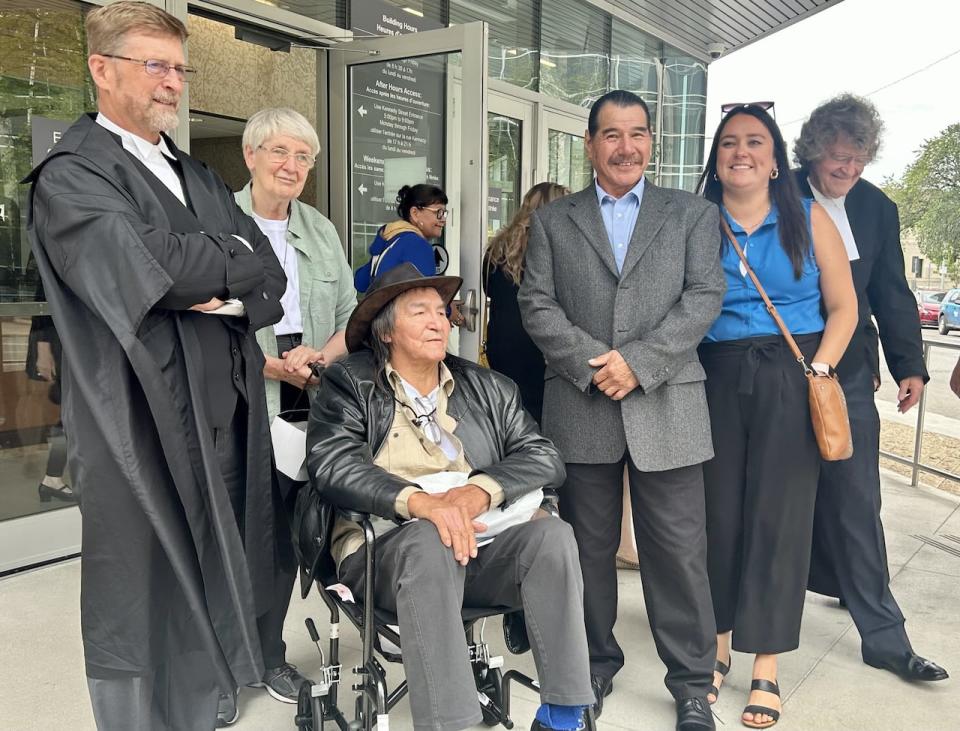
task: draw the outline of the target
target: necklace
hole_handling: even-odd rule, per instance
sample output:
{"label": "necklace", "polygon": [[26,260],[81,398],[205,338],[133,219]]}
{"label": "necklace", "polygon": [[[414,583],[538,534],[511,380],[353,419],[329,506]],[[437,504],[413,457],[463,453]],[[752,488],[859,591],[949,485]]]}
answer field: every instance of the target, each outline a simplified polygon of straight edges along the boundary
{"label": "necklace", "polygon": [[733,219],[749,235],[765,221],[773,206],[768,205],[764,213],[755,223],[747,224],[736,218]]}

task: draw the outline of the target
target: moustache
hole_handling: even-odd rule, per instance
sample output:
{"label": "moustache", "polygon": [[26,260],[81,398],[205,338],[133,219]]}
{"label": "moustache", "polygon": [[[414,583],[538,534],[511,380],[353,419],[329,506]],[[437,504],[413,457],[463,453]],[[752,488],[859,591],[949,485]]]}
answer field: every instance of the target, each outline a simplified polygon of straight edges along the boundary
{"label": "moustache", "polygon": [[179,102],[180,96],[176,94],[158,94],[153,96],[153,100],[159,103],[174,105],[177,105]]}

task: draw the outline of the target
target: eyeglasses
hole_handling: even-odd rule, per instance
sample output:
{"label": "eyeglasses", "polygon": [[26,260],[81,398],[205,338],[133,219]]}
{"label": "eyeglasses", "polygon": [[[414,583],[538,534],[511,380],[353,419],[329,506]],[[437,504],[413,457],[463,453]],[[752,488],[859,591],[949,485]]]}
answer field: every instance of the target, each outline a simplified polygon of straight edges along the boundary
{"label": "eyeglasses", "polygon": [[748,107],[756,107],[765,111],[769,111],[774,118],[776,118],[775,109],[775,102],[771,101],[756,101],[752,102],[746,102],[726,103],[721,105],[721,115],[726,116],[732,111]]}
{"label": "eyeglasses", "polygon": [[855,156],[829,153],[828,157],[833,161],[841,165],[847,165],[853,162],[860,167],[864,167],[872,161],[872,157],[868,155],[861,155]]}
{"label": "eyeglasses", "polygon": [[257,148],[266,151],[268,159],[273,163],[278,164],[284,164],[292,156],[296,165],[303,169],[310,169],[314,167],[316,160],[314,156],[303,153],[293,153],[286,149],[281,147],[269,148],[269,149],[260,144]]}
{"label": "eyeglasses", "polygon": [[448,210],[444,208],[432,208],[424,206],[416,206],[421,210],[431,211],[435,213],[438,221],[442,222],[447,220],[448,214]]}
{"label": "eyeglasses", "polygon": [[145,60],[110,54],[99,54],[109,58],[136,63],[142,65],[148,75],[158,78],[164,78],[172,69],[176,74],[179,80],[184,82],[188,82],[194,78],[196,74],[196,69],[191,67],[180,65],[172,65],[162,60],[150,59]]}

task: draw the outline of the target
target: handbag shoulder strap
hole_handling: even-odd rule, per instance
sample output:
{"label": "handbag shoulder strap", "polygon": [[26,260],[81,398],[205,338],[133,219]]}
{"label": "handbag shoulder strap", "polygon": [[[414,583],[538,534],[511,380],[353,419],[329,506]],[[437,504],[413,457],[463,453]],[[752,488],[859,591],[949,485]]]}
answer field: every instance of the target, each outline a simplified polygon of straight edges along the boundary
{"label": "handbag shoulder strap", "polygon": [[767,310],[777,325],[788,344],[796,359],[807,373],[810,370],[795,340],[759,281],[722,212],[720,218],[722,230],[731,243],[764,302]]}

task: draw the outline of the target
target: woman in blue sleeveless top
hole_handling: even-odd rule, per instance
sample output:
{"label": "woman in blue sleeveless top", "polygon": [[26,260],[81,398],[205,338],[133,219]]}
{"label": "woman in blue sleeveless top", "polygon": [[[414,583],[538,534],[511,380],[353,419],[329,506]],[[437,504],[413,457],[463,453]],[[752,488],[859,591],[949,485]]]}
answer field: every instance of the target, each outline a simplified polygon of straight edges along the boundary
{"label": "woman in blue sleeveless top", "polygon": [[[728,287],[720,314],[698,351],[707,375],[706,387],[716,456],[704,465],[708,542],[708,568],[718,634],[717,672],[709,700],[714,701],[730,663],[730,649],[755,654],[751,692],[741,722],[751,728],[768,728],[778,721],[781,709],[777,678],[777,654],[797,648],[808,569],[820,457],[810,421],[806,379],[732,245],[724,239],[720,253]],[[836,227],[818,204],[802,199],[789,168],[785,145],[774,120],[758,105],[740,105],[720,122],[700,184],[702,195],[718,204],[747,259],[813,369],[826,373],[839,362],[857,322],[857,308],[848,259]]]}

